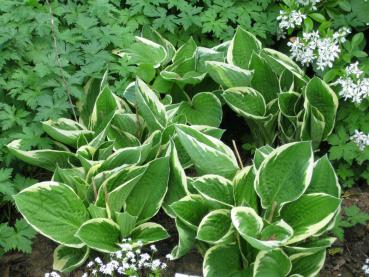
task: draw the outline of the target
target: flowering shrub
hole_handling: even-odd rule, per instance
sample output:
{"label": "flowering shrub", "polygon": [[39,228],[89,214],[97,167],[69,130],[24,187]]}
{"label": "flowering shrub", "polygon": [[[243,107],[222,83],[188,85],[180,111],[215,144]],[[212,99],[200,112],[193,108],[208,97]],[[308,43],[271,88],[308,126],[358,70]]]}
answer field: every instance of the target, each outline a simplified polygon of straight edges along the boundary
{"label": "flowering shrub", "polygon": [[226,165],[230,161],[236,162],[233,155],[222,142],[211,140],[186,126],[176,126],[181,143],[193,160],[200,177],[191,178],[189,189],[191,193],[170,206],[174,212],[179,233],[179,243],[172,253],[176,258],[186,254],[195,244],[204,250],[203,272],[205,277],[234,275],[259,277],[270,276],[278,272],[278,276],[316,276],[323,266],[326,253],[325,249],[333,243],[334,239],[325,235],[332,228],[340,210],[340,188],[334,170],[326,156],[314,162],[313,151],[310,142],[290,143],[274,149],[268,146],[257,149],[252,165],[239,169],[230,166],[226,174],[222,174],[211,167],[205,167],[214,159],[215,151],[223,154],[218,156],[218,162]]}

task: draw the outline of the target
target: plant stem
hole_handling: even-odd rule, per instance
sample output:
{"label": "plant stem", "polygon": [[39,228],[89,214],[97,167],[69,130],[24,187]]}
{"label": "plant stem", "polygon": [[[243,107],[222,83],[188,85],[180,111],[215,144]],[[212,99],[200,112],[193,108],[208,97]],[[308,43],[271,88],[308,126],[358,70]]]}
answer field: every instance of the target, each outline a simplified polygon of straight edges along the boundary
{"label": "plant stem", "polygon": [[240,155],[235,141],[233,140],[232,141],[233,146],[234,150],[234,151],[238,160],[240,167],[243,168],[243,163]]}

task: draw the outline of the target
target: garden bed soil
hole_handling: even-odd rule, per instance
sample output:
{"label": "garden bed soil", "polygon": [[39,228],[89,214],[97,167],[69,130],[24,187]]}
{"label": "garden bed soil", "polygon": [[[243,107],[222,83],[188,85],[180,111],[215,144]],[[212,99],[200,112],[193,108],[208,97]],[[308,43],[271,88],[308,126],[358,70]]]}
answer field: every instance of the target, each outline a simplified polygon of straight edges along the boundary
{"label": "garden bed soil", "polygon": [[[345,230],[345,242],[337,241],[331,249],[338,250],[336,254],[331,253],[327,255],[326,263],[324,268],[320,275],[322,277],[365,277],[361,269],[364,262],[369,256],[369,223],[367,226],[359,225]],[[32,254],[10,253],[1,258],[0,263],[0,277],[43,277],[45,272],[52,272],[52,259],[53,251],[56,245],[45,237],[38,235],[34,241]],[[167,261],[168,267],[164,276],[173,277],[176,272],[200,276],[202,269],[202,257],[194,250],[188,255],[176,261]],[[348,196],[343,200],[343,206],[347,207],[352,205],[356,205],[362,210],[369,213],[369,190],[364,191],[356,188],[344,193]],[[177,237],[175,227],[172,222],[162,215],[158,215],[155,219],[164,225],[172,236],[171,238],[158,244],[159,253],[162,258],[166,256],[177,242]],[[78,271],[68,275],[71,277],[77,277],[81,276],[82,272]]]}

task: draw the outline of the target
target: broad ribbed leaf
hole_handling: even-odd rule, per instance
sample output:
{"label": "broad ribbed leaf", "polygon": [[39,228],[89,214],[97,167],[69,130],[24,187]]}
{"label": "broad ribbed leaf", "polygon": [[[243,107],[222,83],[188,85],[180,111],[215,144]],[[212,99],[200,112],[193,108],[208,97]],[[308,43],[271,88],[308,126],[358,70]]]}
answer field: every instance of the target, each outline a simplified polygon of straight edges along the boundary
{"label": "broad ribbed leaf", "polygon": [[162,205],[167,189],[169,174],[169,161],[168,156],[151,161],[148,165],[144,173],[129,195],[124,206],[124,210],[134,216],[138,216],[138,222],[140,223],[144,222],[154,216],[159,210]]}
{"label": "broad ribbed leaf", "polygon": [[100,173],[102,171],[110,170],[123,165],[126,164],[135,164],[139,162],[141,158],[141,151],[140,147],[125,147],[127,148],[123,148],[116,151],[105,160],[102,163],[99,169]]}
{"label": "broad ribbed leaf", "polygon": [[173,249],[171,253],[171,254],[175,260],[185,255],[194,247],[196,238],[196,230],[192,228],[185,223],[179,218],[174,219],[176,223],[176,227],[178,234],[178,245],[176,245]]}
{"label": "broad ribbed leaf", "polygon": [[76,238],[77,237],[82,241],[89,247],[98,251],[109,253],[115,252],[119,250],[118,244],[120,241],[120,232],[118,224],[117,224],[110,219],[102,218],[96,218],[87,221],[81,226],[76,234]]}
{"label": "broad ribbed leaf", "polygon": [[134,241],[140,241],[144,244],[148,244],[163,240],[169,237],[169,235],[165,229],[160,225],[156,223],[151,222],[147,222],[140,225],[133,229],[130,235],[130,238]]}
{"label": "broad ribbed leaf", "polygon": [[254,183],[255,177],[254,166],[247,166],[240,170],[236,175],[233,180],[233,192],[235,204],[237,206],[249,206],[257,210],[258,204],[258,200],[257,195],[254,189]]}
{"label": "broad ribbed leaf", "polygon": [[319,232],[320,229],[327,225],[334,216],[341,203],[340,199],[323,193],[313,193],[301,196],[298,200],[287,204],[281,209],[281,217],[294,229],[294,236],[287,242],[290,244],[303,240]]}
{"label": "broad ribbed leaf", "polygon": [[42,123],[43,129],[49,136],[58,141],[69,146],[76,147],[79,136],[83,135],[87,138],[92,136],[95,132],[87,130],[82,125],[72,120],[65,118],[60,118],[56,121],[49,120]]}
{"label": "broad ribbed leaf", "polygon": [[249,269],[243,269],[243,261],[238,247],[235,245],[223,246],[225,245],[216,245],[209,249],[206,253],[204,258],[203,267],[203,273],[205,277],[251,277],[252,275]]}
{"label": "broad ribbed leaf", "polygon": [[222,118],[222,109],[221,104],[218,98],[214,95],[210,93],[206,92],[202,92],[195,95],[192,99],[192,103],[183,102],[181,106],[180,111],[182,113],[186,116],[187,121],[192,125],[204,125],[217,127],[220,125]]}
{"label": "broad ribbed leaf", "polygon": [[78,248],[73,248],[62,245],[60,245],[54,250],[53,259],[53,270],[55,270],[61,272],[70,272],[75,269],[79,267],[86,261],[88,257],[90,252],[88,247]]}
{"label": "broad ribbed leaf", "polygon": [[253,75],[253,71],[246,70],[231,64],[224,63],[215,61],[207,61],[206,64],[208,72],[212,79],[224,88],[224,89],[234,87],[250,86],[252,77]]}
{"label": "broad ribbed leaf", "polygon": [[324,265],[326,255],[326,251],[325,250],[315,254],[303,257],[302,257],[292,260],[292,267],[291,274],[299,274],[305,277],[316,277]]}
{"label": "broad ribbed leaf", "polygon": [[138,109],[139,114],[143,117],[148,127],[151,132],[156,130],[165,128],[167,121],[167,117],[166,113],[165,108],[155,93],[141,80],[137,77],[136,84],[136,88],[135,93]]}
{"label": "broad ribbed leaf", "polygon": [[225,91],[222,95],[227,104],[238,114],[244,117],[249,118],[264,120],[266,112],[266,104],[264,99],[262,95],[257,91],[251,88],[247,87],[239,87],[235,88],[232,88]]}
{"label": "broad ribbed leaf", "polygon": [[261,147],[256,149],[254,154],[254,158],[253,160],[255,168],[258,169],[267,156],[274,150],[271,146],[267,145]]}
{"label": "broad ribbed leaf", "polygon": [[264,98],[266,103],[268,103],[272,100],[276,98],[279,91],[279,81],[277,75],[273,71],[271,67],[267,62],[267,61],[254,52],[251,57],[249,69],[254,71],[253,77],[251,83],[252,87],[258,91],[262,94]]}
{"label": "broad ribbed leaf", "polygon": [[318,252],[324,251],[328,248],[332,246],[332,245],[336,239],[337,238],[329,237],[328,238],[324,238],[319,240],[315,240],[308,242],[296,245],[297,246],[285,246],[284,248],[286,252],[289,256],[291,260],[293,260],[301,257],[308,256],[314,254]]}
{"label": "broad ribbed leaf", "polygon": [[176,125],[176,130],[180,141],[196,168],[200,174],[217,174],[226,177],[233,177],[238,168],[236,159],[231,149],[222,142],[210,136],[204,134],[195,129],[195,128],[183,125]]}
{"label": "broad ribbed leaf", "polygon": [[179,160],[177,150],[173,142],[171,140],[170,144],[169,153],[168,152],[169,157],[170,173],[168,183],[168,190],[163,203],[163,208],[169,216],[174,217],[174,213],[171,208],[170,205],[175,202],[187,195],[187,180],[186,175],[182,166]]}
{"label": "broad ribbed leaf", "polygon": [[69,160],[75,159],[75,155],[71,152],[56,150],[37,150],[25,151],[20,149],[21,140],[14,140],[6,146],[12,154],[17,158],[25,162],[34,166],[39,167],[46,169],[50,171],[54,171],[57,166],[64,167],[70,167]]}
{"label": "broad ribbed leaf", "polygon": [[261,199],[261,203],[263,208],[272,210],[279,207],[284,204],[298,199],[304,192],[309,184],[311,179],[313,167],[313,152],[310,142],[298,142],[284,145],[274,150],[262,163],[258,171],[255,182],[255,189]]}
{"label": "broad ribbed leaf", "polygon": [[74,236],[78,229],[85,221],[89,219],[89,215],[87,210],[82,201],[69,186],[61,183],[53,182],[41,182],[23,190],[16,195],[14,197],[17,208],[31,226],[40,233],[57,242],[72,247],[80,247],[84,245],[79,239]]}
{"label": "broad ribbed leaf", "polygon": [[262,47],[261,43],[252,33],[248,32],[240,27],[238,27],[234,36],[229,46],[227,54],[227,59],[228,63],[233,64],[245,69],[249,69],[249,63],[251,56],[253,52],[258,52]]}
{"label": "broad ribbed leaf", "polygon": [[230,211],[225,209],[220,209],[211,212],[204,217],[200,223],[197,232],[197,239],[211,244],[215,244],[227,242],[227,243],[231,242],[234,238],[233,237],[234,232],[233,231],[232,224],[230,216]]}
{"label": "broad ribbed leaf", "polygon": [[326,155],[321,158],[315,162],[313,172],[312,178],[309,186],[306,191],[306,193],[325,193],[336,197],[340,197],[341,191],[340,185],[339,185],[337,176],[332,165]]}
{"label": "broad ribbed leaf", "polygon": [[195,179],[192,185],[203,197],[211,201],[218,202],[227,206],[231,206],[234,202],[233,195],[233,187],[231,182],[227,179],[223,177],[216,175],[209,174]]}
{"label": "broad ribbed leaf", "polygon": [[253,270],[253,277],[286,277],[291,270],[291,262],[287,255],[280,249],[276,249],[268,252],[266,251],[260,251],[256,257]]}

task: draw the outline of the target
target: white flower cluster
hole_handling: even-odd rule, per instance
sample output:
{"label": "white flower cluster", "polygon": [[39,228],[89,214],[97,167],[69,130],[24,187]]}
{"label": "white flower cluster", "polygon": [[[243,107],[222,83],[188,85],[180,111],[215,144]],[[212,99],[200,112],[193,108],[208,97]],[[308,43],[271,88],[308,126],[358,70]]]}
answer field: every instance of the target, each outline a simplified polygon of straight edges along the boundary
{"label": "white flower cluster", "polygon": [[362,269],[365,275],[368,276],[369,274],[369,260],[368,257],[365,261],[365,263],[362,267]]}
{"label": "white flower cluster", "polygon": [[287,44],[290,48],[292,58],[299,62],[303,65],[309,65],[313,63],[316,65],[319,70],[323,70],[328,67],[330,68],[333,66],[333,62],[338,58],[341,51],[339,44],[345,41],[345,38],[350,31],[350,30],[346,28],[341,28],[338,32],[334,33],[332,37],[328,37],[322,38],[317,30],[309,33],[303,33],[302,38],[298,37],[293,40]]}
{"label": "white flower cluster", "polygon": [[365,134],[362,132],[358,130],[355,130],[355,133],[352,137],[351,135],[351,140],[358,146],[361,151],[363,151],[368,145],[369,147],[369,134]]}
{"label": "white flower cluster", "polygon": [[56,272],[51,272],[49,273],[45,273],[44,277],[62,277]]}
{"label": "white flower cluster", "polygon": [[306,17],[306,15],[301,13],[300,11],[296,11],[294,10],[290,12],[289,13],[281,9],[280,14],[277,18],[277,19],[279,22],[279,27],[281,30],[286,29],[293,29],[297,26],[301,26],[301,25]]}
{"label": "white flower cluster", "polygon": [[345,100],[350,99],[354,103],[360,104],[365,98],[369,97],[369,78],[363,78],[363,71],[358,68],[358,61],[346,67],[346,73],[344,77],[340,77],[334,84],[339,84],[342,88],[338,95],[342,96]]}

